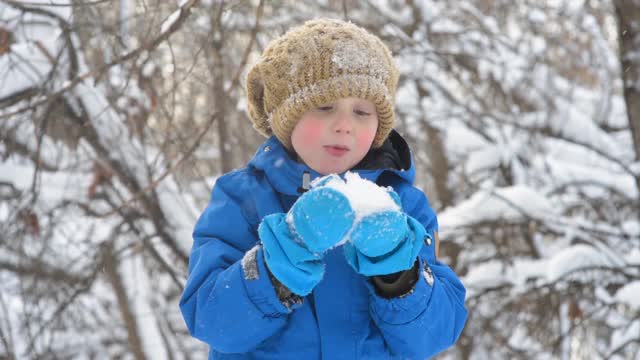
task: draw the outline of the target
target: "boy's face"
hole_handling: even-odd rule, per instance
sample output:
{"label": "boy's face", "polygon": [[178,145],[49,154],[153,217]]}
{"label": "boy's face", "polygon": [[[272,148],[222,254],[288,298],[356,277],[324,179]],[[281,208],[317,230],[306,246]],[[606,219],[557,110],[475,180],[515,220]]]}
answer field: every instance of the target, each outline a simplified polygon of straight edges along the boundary
{"label": "boy's face", "polygon": [[378,123],[378,118],[375,106],[371,101],[357,98],[343,98],[331,103],[325,104],[310,110],[303,114],[294,129],[291,136],[292,145],[299,158],[308,166],[322,175],[333,173],[342,173],[350,169],[362,160],[369,150],[376,134]]}

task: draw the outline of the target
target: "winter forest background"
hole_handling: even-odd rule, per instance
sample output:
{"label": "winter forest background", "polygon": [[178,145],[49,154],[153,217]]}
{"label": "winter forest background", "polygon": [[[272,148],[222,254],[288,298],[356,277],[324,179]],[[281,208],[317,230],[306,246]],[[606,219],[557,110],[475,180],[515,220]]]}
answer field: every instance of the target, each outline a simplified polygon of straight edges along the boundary
{"label": "winter forest background", "polygon": [[252,128],[245,112],[244,75],[267,43],[290,27],[317,16],[349,19],[381,37],[397,57],[402,73],[397,100],[398,130],[408,138],[416,157],[418,182],[439,214],[441,233],[440,259],[453,267],[467,286],[468,323],[457,346],[438,357],[442,359],[640,359],[640,0],[436,0],[302,1],[32,0],[0,2],[0,359],[118,358],[133,359],[204,359],[208,348],[188,335],[177,305],[186,276],[193,224],[207,202],[217,175],[243,165],[263,140]]}

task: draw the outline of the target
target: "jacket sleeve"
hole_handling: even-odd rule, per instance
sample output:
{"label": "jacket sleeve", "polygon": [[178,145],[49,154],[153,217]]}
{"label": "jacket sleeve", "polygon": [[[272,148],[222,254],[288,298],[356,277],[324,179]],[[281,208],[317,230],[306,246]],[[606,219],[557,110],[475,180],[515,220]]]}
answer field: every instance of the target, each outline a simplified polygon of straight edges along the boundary
{"label": "jacket sleeve", "polygon": [[[370,305],[371,316],[381,332],[389,351],[395,356],[425,359],[435,355],[453,345],[462,331],[468,315],[464,305],[465,297],[465,288],[455,273],[447,266],[435,259],[435,242],[425,238],[425,243],[419,255],[419,277],[412,291],[400,297],[384,298],[377,294],[375,285],[368,283],[371,298]],[[437,227],[437,220],[423,192],[411,186],[400,192],[405,211],[423,224],[432,240]]]}
{"label": "jacket sleeve", "polygon": [[240,198],[246,198],[247,194],[234,198],[230,189],[234,183],[233,174],[219,178],[213,190],[210,202],[196,224],[193,234],[194,241],[189,260],[189,274],[180,302],[180,307],[190,333],[195,337],[209,344],[213,350],[223,353],[242,353],[250,351],[283,328],[292,309],[279,301],[266,269],[261,247],[258,243],[257,236],[243,214]]}

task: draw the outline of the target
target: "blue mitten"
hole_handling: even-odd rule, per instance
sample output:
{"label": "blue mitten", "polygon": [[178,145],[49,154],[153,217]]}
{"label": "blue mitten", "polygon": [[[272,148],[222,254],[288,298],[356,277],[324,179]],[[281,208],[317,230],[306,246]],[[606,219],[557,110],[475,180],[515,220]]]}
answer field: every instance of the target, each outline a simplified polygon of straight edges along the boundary
{"label": "blue mitten", "polygon": [[301,296],[309,294],[322,278],[324,271],[323,255],[329,249],[335,246],[347,235],[353,224],[355,214],[347,198],[339,192],[329,187],[320,184],[304,194],[297,200],[287,214],[279,213],[269,215],[264,218],[258,229],[259,236],[263,244],[265,260],[270,271],[278,280],[294,293]]}
{"label": "blue mitten", "polygon": [[[345,244],[344,251],[347,262],[359,273],[366,276],[383,275],[410,269],[413,265],[423,244],[423,240],[427,233],[422,225],[418,221],[399,210],[385,210],[365,216],[356,224],[350,235],[349,242]],[[389,193],[399,206],[399,198],[395,192]]]}

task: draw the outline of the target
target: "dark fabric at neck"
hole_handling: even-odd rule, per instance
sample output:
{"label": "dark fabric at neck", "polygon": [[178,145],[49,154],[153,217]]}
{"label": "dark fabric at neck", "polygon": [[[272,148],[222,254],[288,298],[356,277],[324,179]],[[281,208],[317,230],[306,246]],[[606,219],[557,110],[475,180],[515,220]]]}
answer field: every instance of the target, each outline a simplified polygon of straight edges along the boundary
{"label": "dark fabric at neck", "polygon": [[367,154],[354,168],[362,170],[387,169],[403,170],[408,169],[411,165],[410,154],[408,146],[403,138],[394,129],[385,141],[382,146],[376,149],[371,149]]}

